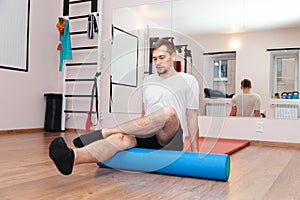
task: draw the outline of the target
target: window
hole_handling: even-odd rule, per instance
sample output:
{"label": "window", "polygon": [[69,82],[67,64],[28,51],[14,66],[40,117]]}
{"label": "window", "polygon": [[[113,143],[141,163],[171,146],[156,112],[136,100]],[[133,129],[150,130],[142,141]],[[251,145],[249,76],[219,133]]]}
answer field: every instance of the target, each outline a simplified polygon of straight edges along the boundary
{"label": "window", "polygon": [[280,96],[283,92],[291,92],[298,91],[299,89],[299,51],[280,51],[276,52],[272,52],[271,55],[271,81],[272,81],[271,94],[272,98],[277,92]]}
{"label": "window", "polygon": [[13,24],[0,28],[0,68],[11,70],[16,70],[21,71],[28,72],[28,65],[29,31],[29,14],[30,0],[18,0],[14,1],[8,0],[1,0],[0,24],[4,25]]}
{"label": "window", "polygon": [[214,53],[205,53],[204,56],[204,69],[205,77],[206,79],[204,83],[205,87],[215,90],[217,90],[225,94],[229,95],[235,93],[235,86],[236,64],[236,52],[218,52]]}

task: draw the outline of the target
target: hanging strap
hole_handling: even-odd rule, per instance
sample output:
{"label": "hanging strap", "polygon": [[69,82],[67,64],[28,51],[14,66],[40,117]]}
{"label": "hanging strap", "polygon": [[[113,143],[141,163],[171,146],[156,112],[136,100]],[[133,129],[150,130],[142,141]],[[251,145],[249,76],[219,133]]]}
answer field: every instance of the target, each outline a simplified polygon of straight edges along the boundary
{"label": "hanging strap", "polygon": [[89,39],[93,39],[94,35],[94,31],[96,34],[98,31],[98,27],[97,22],[96,13],[91,13],[93,14],[89,14],[88,17],[88,23],[87,30],[88,28],[87,32],[88,36]]}
{"label": "hanging strap", "polygon": [[110,75],[110,91],[109,106],[109,111],[110,113],[112,111],[111,106],[112,108],[113,99],[113,95],[112,97],[113,93],[113,89],[112,80],[112,75]]}
{"label": "hanging strap", "polygon": [[97,17],[96,13],[93,13],[93,18],[94,24],[93,22],[94,28],[94,32],[98,33],[98,28],[97,21]]}
{"label": "hanging strap", "polygon": [[97,125],[99,120],[99,116],[98,105],[99,105],[98,98],[98,93],[97,80],[99,79],[97,79],[100,75],[102,73],[98,72],[97,72],[94,77],[94,81],[91,94],[91,100],[89,114],[89,121],[92,122],[91,118],[92,114],[93,105],[94,101],[94,96],[96,100],[95,110],[96,108],[96,115],[97,119],[95,124],[91,124],[94,126],[96,126]]}

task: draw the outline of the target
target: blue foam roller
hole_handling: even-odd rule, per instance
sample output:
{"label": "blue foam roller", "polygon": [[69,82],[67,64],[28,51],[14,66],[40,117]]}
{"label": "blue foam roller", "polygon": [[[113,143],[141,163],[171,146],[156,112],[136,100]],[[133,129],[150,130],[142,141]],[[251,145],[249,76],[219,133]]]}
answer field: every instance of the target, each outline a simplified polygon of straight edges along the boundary
{"label": "blue foam roller", "polygon": [[127,150],[119,152],[114,156],[110,159],[104,162],[96,163],[101,167],[106,167],[123,170],[132,171],[147,172],[173,175],[209,179],[224,181],[227,181],[229,177],[230,171],[230,159],[229,155],[225,154],[216,154],[204,153],[190,152],[167,150],[159,150],[139,148],[132,148]]}

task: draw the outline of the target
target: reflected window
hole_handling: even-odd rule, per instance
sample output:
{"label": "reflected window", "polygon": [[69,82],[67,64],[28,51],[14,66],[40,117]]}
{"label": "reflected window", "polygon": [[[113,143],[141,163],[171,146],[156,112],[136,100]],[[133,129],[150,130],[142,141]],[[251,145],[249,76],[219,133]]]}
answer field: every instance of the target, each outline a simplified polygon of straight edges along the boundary
{"label": "reflected window", "polygon": [[205,79],[206,79],[204,84],[208,88],[215,90],[217,90],[225,94],[229,95],[235,93],[235,87],[236,65],[236,53],[234,52],[218,52],[214,53],[205,53],[204,55]]}
{"label": "reflected window", "polygon": [[299,66],[298,62],[299,58],[299,52],[297,51],[285,51],[281,52],[271,53],[271,69],[272,75],[271,80],[272,82],[271,93],[273,97],[276,93],[280,95],[283,93],[287,93],[297,91],[299,90]]}
{"label": "reflected window", "polygon": [[214,65],[213,63],[214,71],[214,81],[227,81],[228,79],[228,61],[226,60],[214,60]]}

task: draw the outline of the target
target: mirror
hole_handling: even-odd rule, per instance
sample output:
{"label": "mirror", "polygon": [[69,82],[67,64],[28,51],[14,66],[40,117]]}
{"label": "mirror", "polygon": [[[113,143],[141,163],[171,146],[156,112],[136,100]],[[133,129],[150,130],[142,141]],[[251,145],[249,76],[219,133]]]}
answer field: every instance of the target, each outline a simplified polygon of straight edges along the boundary
{"label": "mirror", "polygon": [[[238,1],[234,0],[224,1],[196,0],[171,0],[158,3],[115,9],[113,13],[113,22],[116,26],[121,27],[130,32],[135,32],[139,40],[139,70],[141,78],[151,72],[152,68],[149,59],[150,38],[161,37],[173,37],[175,45],[187,45],[192,55],[187,61],[188,65],[187,72],[192,74],[198,79],[200,86],[200,115],[207,115],[211,113],[215,116],[229,116],[231,98],[205,98],[204,88],[216,88],[226,96],[230,96],[234,93],[241,93],[240,82],[243,78],[249,78],[252,82],[252,91],[260,95],[262,103],[261,109],[266,111],[266,118],[290,118],[285,116],[278,116],[282,112],[290,112],[291,108],[281,110],[283,104],[291,105],[294,114],[285,114],[299,117],[298,99],[281,99],[273,98],[277,88],[287,88],[290,92],[299,91],[299,58],[300,42],[299,38],[300,26],[300,14],[298,10],[300,2],[296,0],[288,0],[284,2],[274,1],[272,3],[253,0]],[[284,77],[278,75],[285,66],[279,68],[276,60],[282,56],[283,61],[290,52],[294,57],[294,76]],[[117,98],[113,101],[125,101],[128,107],[130,101],[125,98]],[[178,52],[178,59],[184,60],[184,55]],[[282,87],[282,83],[289,83],[288,87]],[[287,63],[289,68],[291,62],[283,62],[283,64]],[[216,63],[220,63],[220,67],[215,67]],[[289,82],[294,79],[294,85]],[[278,82],[284,79],[288,80]]]}
{"label": "mirror", "polygon": [[138,41],[137,36],[131,34],[117,27],[113,26],[112,29],[113,36],[112,41],[112,55],[111,70],[111,74],[112,84],[128,86],[129,87],[137,87],[137,77],[138,69],[137,71],[138,49]]}
{"label": "mirror", "polygon": [[[110,92],[111,96],[110,107],[110,112],[117,113],[127,113],[140,114],[142,109],[142,90],[141,86],[145,75],[149,74],[149,70],[151,71],[149,64],[149,39],[151,35],[170,35],[171,15],[171,5],[169,1],[167,2],[150,5],[159,8],[163,4],[163,8],[168,7],[163,16],[164,24],[168,24],[168,26],[163,28],[154,20],[145,15],[139,15],[148,9],[147,5],[124,8],[113,9],[112,53],[111,60],[111,79]],[[152,29],[146,27],[156,27]]]}

